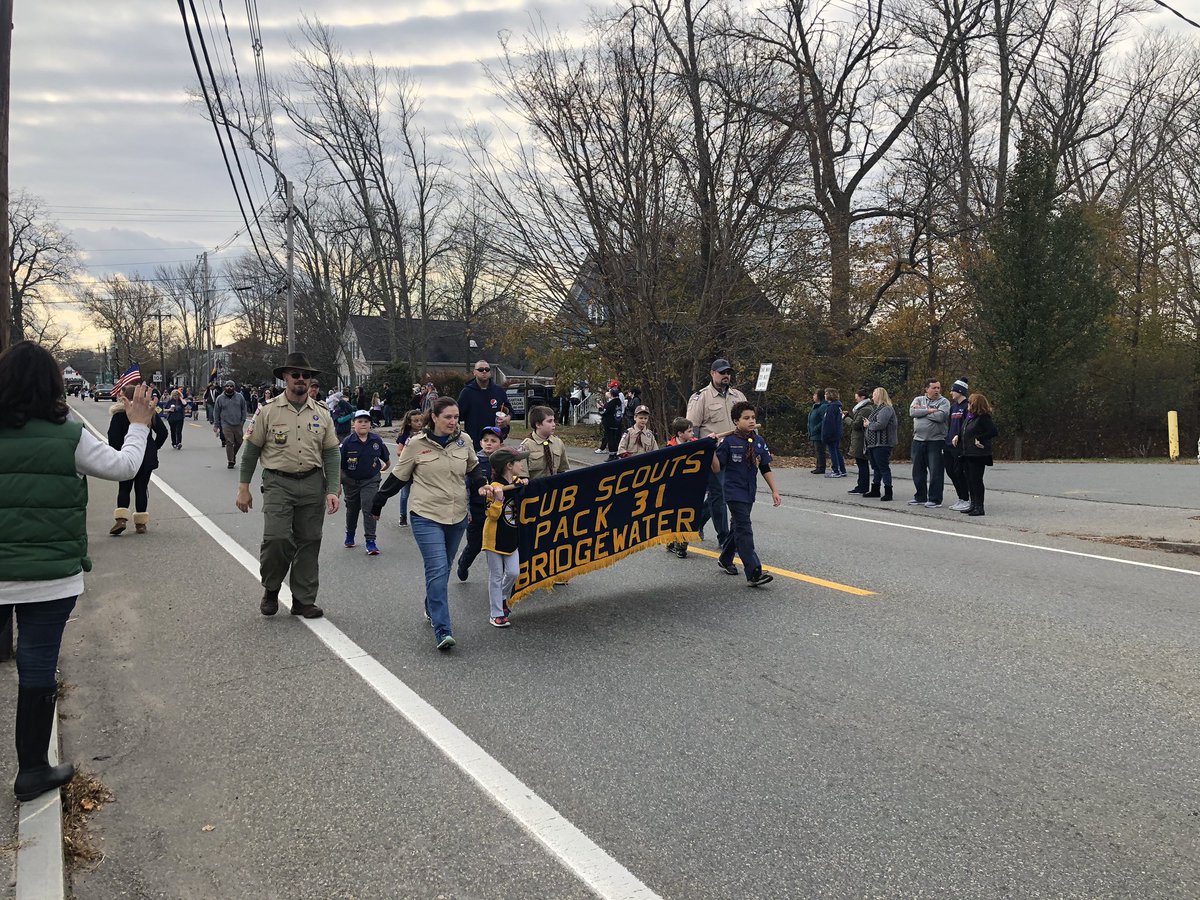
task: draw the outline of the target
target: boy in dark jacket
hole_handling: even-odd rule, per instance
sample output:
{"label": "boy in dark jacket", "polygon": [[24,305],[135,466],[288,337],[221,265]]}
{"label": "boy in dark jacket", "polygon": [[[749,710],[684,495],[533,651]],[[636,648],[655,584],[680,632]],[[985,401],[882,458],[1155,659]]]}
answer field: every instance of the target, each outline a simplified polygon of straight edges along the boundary
{"label": "boy in dark jacket", "polygon": [[[458,560],[457,567],[457,575],[460,581],[466,581],[471,566],[483,547],[483,531],[486,518],[487,500],[476,492],[468,492],[469,523],[467,529],[465,546]],[[494,425],[484,427],[480,439],[481,448],[477,453],[479,473],[490,482],[492,470],[490,460],[491,455],[502,446],[502,429]]]}

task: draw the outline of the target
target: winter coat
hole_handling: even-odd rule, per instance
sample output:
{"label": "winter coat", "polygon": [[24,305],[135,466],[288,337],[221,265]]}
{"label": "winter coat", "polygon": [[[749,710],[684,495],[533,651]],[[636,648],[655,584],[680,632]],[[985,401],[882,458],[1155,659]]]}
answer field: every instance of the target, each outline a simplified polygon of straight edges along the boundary
{"label": "winter coat", "polygon": [[822,442],[828,444],[840,442],[843,434],[843,409],[840,400],[835,400],[827,403],[820,432],[820,438]]}
{"label": "winter coat", "polygon": [[857,404],[848,415],[850,422],[850,443],[849,454],[851,458],[858,459],[866,458],[865,426],[863,424],[863,419],[869,419],[876,409],[870,400],[864,400],[861,404]]}
{"label": "winter coat", "polygon": [[868,423],[864,431],[864,442],[865,448],[880,447],[895,447],[898,441],[898,422],[893,405],[882,405],[876,408],[868,418]]}
{"label": "winter coat", "polygon": [[164,410],[166,413],[166,417],[169,422],[182,422],[185,420],[187,411],[187,401],[183,400],[176,400],[172,398],[165,403]]}
{"label": "winter coat", "polygon": [[[160,417],[154,416],[150,426],[151,430],[151,439],[147,441],[145,453],[138,474],[145,475],[158,467],[159,463],[158,451],[165,443],[169,435],[167,428]],[[119,451],[122,447],[129,428],[129,421],[123,405],[117,402],[110,410],[110,422],[107,436],[109,445]]]}
{"label": "winter coat", "polygon": [[611,428],[619,427],[621,420],[621,402],[619,397],[613,397],[608,400],[601,415],[601,420],[604,427]]}
{"label": "winter coat", "polygon": [[822,428],[824,419],[825,411],[828,405],[825,401],[821,401],[813,406],[808,418],[808,435],[811,441],[816,442],[822,442]]}
{"label": "winter coat", "polygon": [[500,412],[511,414],[511,409],[506,391],[494,383],[489,382],[486,389],[480,388],[476,380],[472,379],[462,389],[457,400],[460,418],[460,426],[478,446],[483,427],[496,425],[496,414]]}
{"label": "winter coat", "polygon": [[[990,415],[972,416],[968,414],[957,448],[959,455],[984,460],[985,465],[993,465],[993,439],[998,435],[998,431]],[[974,446],[976,440],[983,444],[982,448]]]}

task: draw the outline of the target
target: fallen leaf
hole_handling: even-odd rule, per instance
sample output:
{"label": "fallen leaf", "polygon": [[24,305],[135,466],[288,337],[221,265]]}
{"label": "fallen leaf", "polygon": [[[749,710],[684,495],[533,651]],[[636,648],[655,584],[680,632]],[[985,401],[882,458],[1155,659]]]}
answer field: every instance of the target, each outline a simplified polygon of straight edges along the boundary
{"label": "fallen leaf", "polygon": [[215,825],[207,824],[202,827],[202,831],[207,832],[211,832],[215,829]]}

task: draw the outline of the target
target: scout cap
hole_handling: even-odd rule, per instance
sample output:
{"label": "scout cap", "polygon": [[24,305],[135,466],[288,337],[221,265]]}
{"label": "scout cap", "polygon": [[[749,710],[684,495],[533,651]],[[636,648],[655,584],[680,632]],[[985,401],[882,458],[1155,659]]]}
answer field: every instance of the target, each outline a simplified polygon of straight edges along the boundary
{"label": "scout cap", "polygon": [[732,371],[733,368],[728,360],[724,358],[719,358],[714,360],[711,366],[711,371],[722,373]]}
{"label": "scout cap", "polygon": [[352,418],[356,420],[360,418],[364,418],[371,419],[371,412],[364,410],[358,410],[354,412],[354,413]]}
{"label": "scout cap", "polygon": [[649,415],[650,411],[647,406],[642,405],[637,407],[634,414],[636,415],[645,414]]}

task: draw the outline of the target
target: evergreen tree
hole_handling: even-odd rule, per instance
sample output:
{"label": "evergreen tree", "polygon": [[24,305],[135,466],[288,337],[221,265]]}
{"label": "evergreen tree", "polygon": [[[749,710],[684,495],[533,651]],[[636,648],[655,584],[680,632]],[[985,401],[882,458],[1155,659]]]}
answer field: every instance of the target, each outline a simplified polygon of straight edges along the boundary
{"label": "evergreen tree", "polygon": [[1014,435],[1014,456],[1020,460],[1025,430],[1049,416],[1056,397],[1079,378],[1103,339],[1106,316],[1117,298],[1101,266],[1100,238],[1084,207],[1059,197],[1054,162],[1044,142],[1037,135],[1025,135],[1019,145],[1017,159],[1001,212],[988,233],[988,255],[975,266],[972,276],[975,293],[974,342],[979,380],[972,383],[986,387],[1005,429]]}

